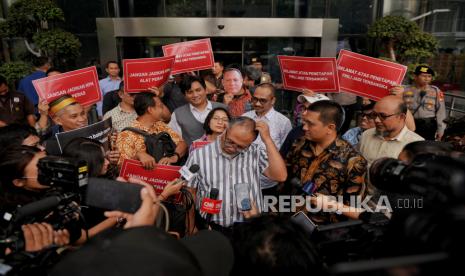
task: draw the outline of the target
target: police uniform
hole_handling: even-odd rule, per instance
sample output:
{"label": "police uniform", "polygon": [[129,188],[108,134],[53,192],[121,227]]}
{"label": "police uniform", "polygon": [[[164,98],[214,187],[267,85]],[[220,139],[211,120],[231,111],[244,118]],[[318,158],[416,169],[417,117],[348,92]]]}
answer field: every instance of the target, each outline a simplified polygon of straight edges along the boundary
{"label": "police uniform", "polygon": [[34,115],[34,106],[24,94],[16,92],[9,91],[6,95],[0,97],[0,120],[8,124],[16,123],[23,124],[28,124],[27,117],[30,115]]}
{"label": "police uniform", "polygon": [[[415,132],[427,140],[435,140],[435,133],[442,135],[447,125],[443,122],[446,118],[446,110],[443,93],[437,86],[428,85],[425,90],[420,89],[413,85],[404,87],[403,99],[407,106],[414,116],[416,126],[416,130]],[[419,66],[415,72],[426,73],[434,75],[434,72],[429,67],[423,66]]]}

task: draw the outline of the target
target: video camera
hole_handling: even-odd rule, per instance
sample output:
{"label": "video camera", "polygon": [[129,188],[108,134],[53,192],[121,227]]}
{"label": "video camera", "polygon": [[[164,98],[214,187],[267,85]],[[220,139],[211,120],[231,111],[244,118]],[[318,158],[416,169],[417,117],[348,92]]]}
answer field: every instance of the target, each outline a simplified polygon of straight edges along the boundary
{"label": "video camera", "polygon": [[386,194],[395,200],[422,200],[423,204],[419,206],[395,206],[392,217],[385,233],[384,242],[375,250],[382,255],[377,255],[375,260],[339,263],[332,267],[332,275],[392,275],[392,271],[415,272],[414,275],[424,275],[453,274],[462,268],[462,254],[465,241],[463,234],[465,230],[465,161],[462,159],[431,154],[423,154],[415,157],[411,163],[407,164],[393,158],[386,158],[375,161],[370,168],[370,178],[374,186],[379,189],[381,194]]}
{"label": "video camera", "polygon": [[71,192],[78,193],[80,187],[87,185],[87,178],[88,174],[87,163],[82,160],[76,160],[69,158],[54,156],[48,156],[40,159],[37,166],[39,170],[38,179],[39,183],[49,186],[54,190],[58,190],[62,192]]}
{"label": "video camera", "polygon": [[52,156],[48,156],[39,160],[38,165],[38,179],[39,183],[50,187],[42,199],[19,207],[13,212],[7,212],[3,213],[0,219],[3,226],[0,232],[0,249],[9,248],[14,252],[23,250],[24,246],[23,234],[21,230],[21,225],[35,223],[39,223],[43,222],[51,224],[55,230],[62,229],[67,229],[70,233],[70,240],[75,242],[81,235],[81,230],[83,225],[80,215],[80,209],[79,204],[82,197],[79,189],[87,184],[87,165],[85,161],[80,161],[68,158]]}
{"label": "video camera", "polygon": [[440,156],[432,154],[422,154],[415,157],[410,164],[406,164],[396,159],[390,158],[383,158],[375,161],[370,168],[370,177],[371,181],[376,188],[382,191],[397,195],[408,195],[423,199],[426,207],[432,207],[436,208],[438,204],[445,205],[455,204],[459,202],[464,202],[465,198],[465,161],[446,156]]}

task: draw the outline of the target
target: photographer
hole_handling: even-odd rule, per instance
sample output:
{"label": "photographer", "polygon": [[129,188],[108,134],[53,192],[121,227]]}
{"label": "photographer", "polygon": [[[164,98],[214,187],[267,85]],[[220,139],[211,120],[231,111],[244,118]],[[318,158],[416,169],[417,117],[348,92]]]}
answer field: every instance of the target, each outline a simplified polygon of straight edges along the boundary
{"label": "photographer", "polygon": [[[39,173],[38,164],[40,159],[46,157],[46,153],[34,147],[28,146],[17,146],[8,148],[3,152],[0,158],[0,210],[4,213],[15,214],[19,207],[36,202],[50,195],[51,190],[56,194],[60,194],[50,187],[39,182]],[[69,214],[69,220],[54,213],[52,208],[49,210],[42,210],[28,220],[16,222],[21,224],[17,225],[2,225],[2,230],[18,228],[22,223],[26,224],[46,221],[46,219],[51,220],[62,228],[67,230],[69,236],[71,241],[77,240],[82,234],[79,225],[79,215],[74,212]],[[34,226],[30,227],[26,226],[26,232],[29,228],[33,233],[37,233],[37,227]],[[73,208],[78,208],[76,203],[69,202]],[[5,224],[6,220],[1,222]]]}
{"label": "photographer", "polygon": [[14,211],[18,205],[24,205],[35,201],[41,198],[49,187],[41,184],[37,181],[38,173],[37,165],[40,158],[46,157],[46,153],[34,147],[28,146],[16,146],[5,150],[0,158],[0,210]]}

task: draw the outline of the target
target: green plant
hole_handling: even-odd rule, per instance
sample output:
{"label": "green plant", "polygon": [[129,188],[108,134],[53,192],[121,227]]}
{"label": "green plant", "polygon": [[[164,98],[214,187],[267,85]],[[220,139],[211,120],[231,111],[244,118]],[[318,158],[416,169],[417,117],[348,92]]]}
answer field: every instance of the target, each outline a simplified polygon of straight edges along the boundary
{"label": "green plant", "polygon": [[64,31],[60,29],[55,29],[53,30],[37,33],[32,37],[35,43],[38,48],[43,49],[44,56],[50,56],[55,57],[59,59],[64,58],[75,58],[79,56],[79,51],[81,44],[79,40],[72,34],[68,32]]}
{"label": "green plant", "polygon": [[62,64],[62,60],[67,60],[75,58],[79,55],[79,51],[81,44],[75,35],[57,28],[55,23],[64,22],[64,13],[52,0],[18,0],[13,3],[10,8],[6,20],[0,23],[0,35],[4,37],[15,38],[23,38],[25,45],[29,52],[36,56],[48,56],[57,64]]}
{"label": "green plant", "polygon": [[5,63],[0,66],[0,75],[4,76],[7,80],[10,87],[15,87],[15,83],[32,72],[32,66],[29,64],[22,62],[8,62],[10,63]]}
{"label": "green plant", "polygon": [[401,16],[386,16],[374,22],[370,27],[367,33],[368,37],[377,39],[386,48],[388,59],[402,63],[419,63],[429,57],[433,56],[438,46],[438,42],[431,34],[421,31],[417,24]]}

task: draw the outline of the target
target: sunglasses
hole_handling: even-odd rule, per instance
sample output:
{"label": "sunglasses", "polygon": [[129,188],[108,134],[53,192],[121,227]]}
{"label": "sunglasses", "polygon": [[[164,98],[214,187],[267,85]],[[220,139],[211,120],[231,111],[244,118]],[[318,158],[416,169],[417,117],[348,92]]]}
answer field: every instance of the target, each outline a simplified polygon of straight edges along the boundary
{"label": "sunglasses", "polygon": [[253,103],[260,102],[261,105],[263,105],[269,102],[270,101],[269,99],[257,98],[253,96],[252,95],[251,102]]}

